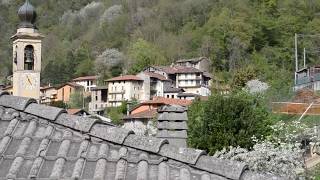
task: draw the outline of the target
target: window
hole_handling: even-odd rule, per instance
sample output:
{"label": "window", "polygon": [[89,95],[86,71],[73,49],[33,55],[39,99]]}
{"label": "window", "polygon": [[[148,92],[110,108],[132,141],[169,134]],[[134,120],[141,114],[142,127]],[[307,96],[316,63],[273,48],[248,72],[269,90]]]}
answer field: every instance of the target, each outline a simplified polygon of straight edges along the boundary
{"label": "window", "polygon": [[24,70],[34,70],[34,49],[32,45],[27,45],[24,50]]}
{"label": "window", "polygon": [[170,98],[170,95],[167,95],[167,98]]}
{"label": "window", "polygon": [[174,95],[172,95],[172,99],[174,99]]}
{"label": "window", "polygon": [[69,91],[71,95],[72,91],[71,87],[70,86]]}

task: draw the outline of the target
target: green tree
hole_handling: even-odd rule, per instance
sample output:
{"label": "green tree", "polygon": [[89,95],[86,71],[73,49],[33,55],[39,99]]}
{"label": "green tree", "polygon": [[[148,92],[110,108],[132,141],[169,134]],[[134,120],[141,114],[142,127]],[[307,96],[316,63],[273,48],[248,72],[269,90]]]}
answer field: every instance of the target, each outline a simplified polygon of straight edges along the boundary
{"label": "green tree", "polygon": [[271,124],[268,112],[263,102],[259,97],[250,95],[241,91],[242,92],[233,93],[228,96],[227,97],[219,94],[212,95],[209,100],[204,102],[198,101],[194,102],[190,108],[188,114],[189,118],[188,123],[189,130],[188,131],[188,142],[191,147],[207,150],[210,154],[214,154],[217,150],[221,150],[230,146],[236,147],[239,146],[245,148],[251,148],[254,144],[252,141],[252,137],[262,138],[268,136],[271,130],[269,125]]}
{"label": "green tree", "polygon": [[83,107],[84,99],[82,91],[76,91],[72,93],[70,97],[70,101],[68,105],[69,108],[75,108],[82,109]]}
{"label": "green tree", "polygon": [[54,101],[50,103],[50,106],[61,108],[66,109],[67,108],[67,104],[66,104],[62,101]]}
{"label": "green tree", "polygon": [[244,68],[239,70],[234,76],[232,82],[232,88],[236,90],[240,89],[244,87],[246,87],[245,86],[247,82],[256,78],[257,78],[257,73],[255,69],[251,66]]}
{"label": "green tree", "polygon": [[165,63],[166,61],[165,57],[161,54],[161,51],[154,46],[148,42],[142,39],[138,39],[135,43],[133,43],[129,49],[129,56],[134,62],[132,66],[129,70],[129,73],[135,74],[141,71],[145,68],[151,65],[160,65]]}

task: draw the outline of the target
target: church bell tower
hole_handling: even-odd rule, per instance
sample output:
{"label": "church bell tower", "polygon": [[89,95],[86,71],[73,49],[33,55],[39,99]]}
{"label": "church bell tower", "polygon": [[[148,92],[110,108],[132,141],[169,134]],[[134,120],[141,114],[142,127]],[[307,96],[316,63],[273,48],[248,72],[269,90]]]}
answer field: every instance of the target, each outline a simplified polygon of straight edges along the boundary
{"label": "church bell tower", "polygon": [[20,21],[17,31],[17,33],[13,36],[11,38],[13,42],[13,95],[17,96],[28,97],[33,98],[39,101],[40,99],[40,83],[41,61],[41,48],[43,36],[39,33],[35,25],[37,15],[34,8],[28,0],[26,0],[24,4],[19,8],[18,14]]}

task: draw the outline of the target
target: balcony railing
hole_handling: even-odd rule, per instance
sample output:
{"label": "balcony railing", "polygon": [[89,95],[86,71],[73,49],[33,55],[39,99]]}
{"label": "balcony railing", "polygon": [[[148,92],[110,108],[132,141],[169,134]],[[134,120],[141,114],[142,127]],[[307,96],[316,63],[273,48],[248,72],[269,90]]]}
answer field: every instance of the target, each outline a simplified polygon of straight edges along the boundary
{"label": "balcony railing", "polygon": [[125,94],[125,90],[120,90],[118,91],[110,91],[109,94]]}
{"label": "balcony railing", "polygon": [[297,83],[296,84],[298,85],[305,84],[310,82],[310,77],[304,77],[297,79]]}

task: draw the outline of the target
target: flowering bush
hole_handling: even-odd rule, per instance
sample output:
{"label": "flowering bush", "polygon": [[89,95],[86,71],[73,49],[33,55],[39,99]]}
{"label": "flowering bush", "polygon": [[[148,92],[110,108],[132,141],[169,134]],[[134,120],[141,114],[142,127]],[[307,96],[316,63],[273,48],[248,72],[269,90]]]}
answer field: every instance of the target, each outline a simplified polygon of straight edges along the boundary
{"label": "flowering bush", "polygon": [[236,148],[230,147],[230,151],[225,149],[216,153],[214,156],[223,159],[227,159],[239,161],[244,162],[248,165],[250,170],[275,174],[281,176],[288,177],[289,179],[293,179],[297,177],[297,173],[303,170],[304,165],[303,162],[303,152],[300,148],[298,144],[290,144],[282,143],[278,145],[269,141],[264,141],[258,143],[253,146],[252,150],[249,151],[246,149],[238,147]]}
{"label": "flowering bush", "polygon": [[251,80],[246,83],[246,87],[245,88],[248,92],[253,94],[258,93],[262,93],[266,91],[269,87],[270,86],[266,83],[260,81],[256,79],[257,80]]}

